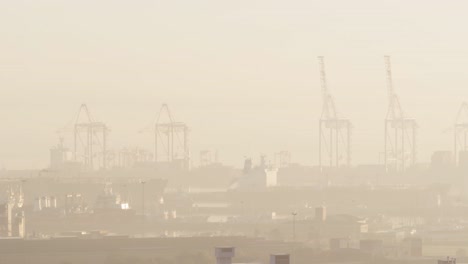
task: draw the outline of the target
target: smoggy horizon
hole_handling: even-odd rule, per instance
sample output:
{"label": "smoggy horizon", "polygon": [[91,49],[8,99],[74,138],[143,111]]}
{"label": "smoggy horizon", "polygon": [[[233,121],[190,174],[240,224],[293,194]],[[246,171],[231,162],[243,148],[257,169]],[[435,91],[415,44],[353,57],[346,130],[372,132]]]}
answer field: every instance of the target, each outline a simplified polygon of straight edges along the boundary
{"label": "smoggy horizon", "polygon": [[[190,146],[193,162],[198,164],[198,153],[205,149],[218,150],[220,162],[241,168],[245,155],[257,159],[263,152],[272,160],[273,153],[286,150],[291,152],[293,162],[309,165],[318,165],[318,122],[323,108],[317,56],[324,56],[329,90],[334,97],[339,116],[350,119],[354,127],[352,135],[352,165],[378,163],[384,146],[384,122],[388,102],[383,55],[391,55],[394,86],[407,116],[416,119],[419,126],[417,137],[418,162],[428,162],[433,151],[453,149],[453,126],[456,114],[462,102],[468,98],[465,88],[468,84],[464,66],[468,64],[466,29],[459,27],[468,21],[463,12],[468,4],[457,1],[427,1],[422,5],[405,1],[299,1],[291,2],[262,0],[229,2],[205,0],[194,3],[183,1],[141,1],[134,3],[123,1],[99,1],[61,2],[47,0],[43,1],[6,1],[0,5],[0,48],[3,52],[0,62],[0,116],[2,123],[0,142],[0,166],[9,169],[42,169],[49,165],[49,148],[58,143],[58,130],[70,124],[81,104],[86,103],[96,120],[104,122],[110,127],[109,149],[140,146],[153,151],[153,136],[149,133],[138,133],[152,122],[163,103],[168,104],[176,121],[185,122],[191,129]],[[72,147],[71,134],[65,137],[65,145]]]}

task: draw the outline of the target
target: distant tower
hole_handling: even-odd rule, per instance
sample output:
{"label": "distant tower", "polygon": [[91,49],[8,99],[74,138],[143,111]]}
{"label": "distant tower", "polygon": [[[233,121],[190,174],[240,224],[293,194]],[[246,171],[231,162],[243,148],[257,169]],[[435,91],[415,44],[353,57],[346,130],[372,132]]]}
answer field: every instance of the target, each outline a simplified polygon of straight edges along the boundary
{"label": "distant tower", "polygon": [[416,162],[416,136],[417,124],[415,119],[406,118],[400,103],[398,95],[394,91],[393,85],[390,56],[385,56],[386,75],[387,81],[388,100],[389,102],[387,114],[385,120],[385,133],[384,156],[384,165],[387,172],[390,168],[396,171],[404,171],[409,166],[413,166]]}
{"label": "distant tower", "polygon": [[468,159],[467,155],[468,147],[467,149],[468,144],[467,140],[468,128],[468,102],[463,102],[457,114],[454,126],[454,165],[460,165],[460,163],[467,163],[463,161]]}
{"label": "distant tower", "polygon": [[219,264],[232,264],[232,259],[235,255],[235,248],[233,247],[218,247],[216,248],[215,249],[216,263]]}
{"label": "distant tower", "polygon": [[319,165],[321,170],[324,164],[328,161],[329,167],[339,167],[343,165],[350,167],[351,162],[351,133],[352,125],[349,119],[339,118],[336,109],[333,97],[328,90],[326,78],[325,65],[323,56],[319,56],[318,59],[319,63],[323,104],[322,109],[322,113],[319,122]]}

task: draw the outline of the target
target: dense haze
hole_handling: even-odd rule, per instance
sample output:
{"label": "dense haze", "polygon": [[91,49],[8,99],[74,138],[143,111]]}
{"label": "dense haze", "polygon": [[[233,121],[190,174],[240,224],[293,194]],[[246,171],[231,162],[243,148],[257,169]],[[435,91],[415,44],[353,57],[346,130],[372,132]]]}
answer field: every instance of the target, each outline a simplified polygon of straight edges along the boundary
{"label": "dense haze", "polygon": [[386,110],[386,94],[383,55],[392,55],[395,87],[408,115],[417,119],[420,127],[418,138],[419,161],[426,162],[434,150],[452,148],[451,126],[460,103],[468,97],[466,67],[468,60],[467,15],[468,2],[462,1],[292,1],[258,0],[222,1],[209,0],[187,1],[174,0],[162,1],[104,1],[1,0],[0,5],[0,147],[0,168],[42,168],[48,165],[48,148],[57,142],[56,130],[70,123],[81,103],[87,103],[96,119],[106,122],[112,129],[110,147],[145,146],[151,150],[152,136],[137,133],[152,121],[161,104],[168,103],[176,119],[187,123],[192,128],[191,143],[192,157],[198,162],[198,152],[204,148],[219,149],[221,162],[240,167],[244,155],[257,157],[260,153],[270,154],[283,149],[292,151],[293,161],[309,165],[317,164],[317,123],[321,109],[320,86],[316,56],[325,55],[329,85],[341,114],[351,119],[355,127],[353,134],[353,164],[376,163],[383,146],[383,120]]}

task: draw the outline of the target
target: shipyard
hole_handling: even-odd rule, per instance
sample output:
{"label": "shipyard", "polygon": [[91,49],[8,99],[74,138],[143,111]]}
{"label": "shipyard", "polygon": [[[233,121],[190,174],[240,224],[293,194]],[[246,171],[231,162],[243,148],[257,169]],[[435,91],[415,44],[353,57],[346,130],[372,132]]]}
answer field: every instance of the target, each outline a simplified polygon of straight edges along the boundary
{"label": "shipyard", "polygon": [[[77,258],[88,263],[102,263],[103,259],[110,261],[120,257],[135,261],[149,261],[187,254],[187,258],[198,256],[214,262],[213,249],[227,244],[248,259],[266,261],[272,253],[287,252],[299,262],[312,258],[324,261],[334,261],[340,258],[349,258],[359,261],[414,261],[418,263],[431,263],[448,253],[463,259],[463,246],[468,240],[468,231],[464,226],[467,204],[464,175],[468,172],[463,150],[458,152],[461,158],[455,164],[450,152],[435,152],[429,164],[411,163],[411,156],[398,164],[396,157],[383,164],[352,166],[348,161],[312,166],[306,166],[292,162],[290,151],[281,151],[272,154],[273,159],[264,154],[256,158],[244,158],[242,167],[237,168],[224,165],[219,161],[215,151],[205,150],[200,152],[198,166],[193,165],[189,144],[190,137],[188,125],[170,119],[170,123],[154,123],[152,131],[154,135],[153,150],[121,150],[116,153],[104,148],[109,145],[105,123],[93,121],[87,105],[79,106],[77,120],[86,115],[85,121],[76,121],[70,134],[75,144],[71,149],[64,144],[65,133],[60,136],[58,144],[50,149],[50,166],[40,170],[1,170],[2,206],[2,258],[9,263],[28,263],[27,259],[34,258],[39,263],[61,263],[69,258]],[[163,104],[157,119],[165,114],[172,118],[168,105]],[[82,141],[82,127],[86,128],[86,141]],[[250,247],[263,248],[253,252]]]}
{"label": "shipyard", "polygon": [[373,1],[367,0],[299,1],[255,0],[87,1],[3,1],[0,5],[0,178],[0,264],[372,264],[468,264],[468,80],[465,73],[468,60],[465,24],[468,5],[462,1]]}

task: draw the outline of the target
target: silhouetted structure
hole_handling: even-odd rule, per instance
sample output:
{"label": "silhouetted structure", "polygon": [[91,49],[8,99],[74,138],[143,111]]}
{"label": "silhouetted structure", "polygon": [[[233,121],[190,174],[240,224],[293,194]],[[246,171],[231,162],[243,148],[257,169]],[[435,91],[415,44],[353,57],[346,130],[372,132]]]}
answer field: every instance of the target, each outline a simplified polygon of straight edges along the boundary
{"label": "silhouetted structure", "polygon": [[[179,122],[175,122],[167,105],[168,104],[163,104],[155,124],[154,142],[155,154],[155,162],[165,161],[169,163],[180,163],[183,169],[189,169],[190,162],[189,143],[189,128],[185,123]],[[160,118],[166,115],[167,121],[163,122]]]}
{"label": "silhouetted structure", "polygon": [[[109,130],[107,126],[102,122],[98,122],[93,119],[86,104],[82,104],[79,109],[74,126],[73,135],[74,133],[74,143],[73,158],[75,162],[79,161],[83,163],[84,168],[88,170],[92,170],[98,167],[96,163],[100,158],[101,162],[99,167],[104,169],[107,168],[107,134]],[[84,120],[80,120],[84,114]]]}
{"label": "silhouetted structure", "polygon": [[394,90],[393,85],[390,56],[385,56],[385,61],[387,82],[388,98],[389,102],[387,114],[385,120],[385,132],[384,155],[384,165],[387,172],[390,168],[390,167],[396,171],[403,171],[407,168],[405,167],[414,165],[416,161],[416,136],[417,124],[415,119],[406,118],[398,97]]}
{"label": "silhouetted structure", "polygon": [[463,102],[457,114],[454,126],[454,157],[453,155],[455,165],[459,165],[462,163],[468,163],[468,156],[466,155],[468,148],[467,140],[468,128],[468,102]]}
{"label": "silhouetted structure", "polygon": [[330,168],[331,167],[338,167],[344,163],[340,160],[345,156],[345,165],[350,167],[351,161],[351,132],[352,126],[350,120],[338,117],[333,97],[329,92],[327,85],[324,60],[324,56],[319,56],[318,59],[319,63],[323,103],[321,116],[319,122],[319,165],[321,170],[327,155]]}

